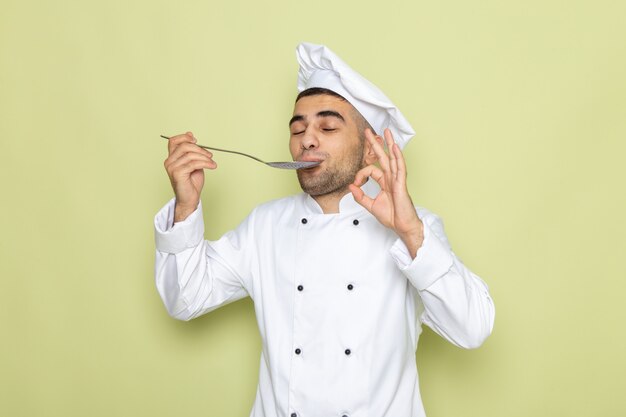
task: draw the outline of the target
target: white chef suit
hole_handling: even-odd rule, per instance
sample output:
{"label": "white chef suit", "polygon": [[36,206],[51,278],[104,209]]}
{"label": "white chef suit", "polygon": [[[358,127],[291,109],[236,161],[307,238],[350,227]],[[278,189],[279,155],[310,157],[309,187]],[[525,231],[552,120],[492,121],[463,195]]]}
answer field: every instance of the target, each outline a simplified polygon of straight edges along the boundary
{"label": "white chef suit", "polygon": [[[381,224],[348,193],[341,199],[339,214],[324,214],[313,198],[304,193],[260,205],[235,229],[216,241],[205,241],[201,206],[185,220],[172,226],[175,201],[170,201],[155,217],[156,248],[156,285],[170,316],[186,321],[245,296],[252,297],[262,342],[258,390],[250,417],[420,417],[425,415],[419,391],[415,355],[422,322],[455,345],[467,348],[478,347],[493,329],[494,306],[484,282],[463,265],[451,250],[440,219],[425,209],[417,207],[417,213],[424,225],[424,240],[414,259],[394,232]],[[362,188],[371,198],[379,192],[378,185],[371,179]]]}

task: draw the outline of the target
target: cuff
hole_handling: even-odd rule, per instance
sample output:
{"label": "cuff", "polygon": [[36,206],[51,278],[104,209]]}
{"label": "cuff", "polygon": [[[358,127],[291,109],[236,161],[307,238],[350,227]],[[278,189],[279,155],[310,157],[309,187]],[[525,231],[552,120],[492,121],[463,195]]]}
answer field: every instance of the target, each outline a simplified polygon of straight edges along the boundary
{"label": "cuff", "polygon": [[204,224],[202,214],[202,206],[201,201],[195,211],[189,215],[186,219],[180,222],[174,223],[175,199],[174,197],[157,213],[154,219],[156,249],[161,252],[170,253],[178,253],[186,249],[194,247],[203,240],[204,234]]}
{"label": "cuff", "polygon": [[421,246],[418,250],[415,258],[413,260],[410,254],[404,243],[399,238],[395,241],[390,250],[391,255],[399,268],[417,289],[421,291],[427,288],[449,271],[453,264],[454,259],[450,250],[436,235],[429,225],[426,219],[421,219],[424,227],[424,239]]}

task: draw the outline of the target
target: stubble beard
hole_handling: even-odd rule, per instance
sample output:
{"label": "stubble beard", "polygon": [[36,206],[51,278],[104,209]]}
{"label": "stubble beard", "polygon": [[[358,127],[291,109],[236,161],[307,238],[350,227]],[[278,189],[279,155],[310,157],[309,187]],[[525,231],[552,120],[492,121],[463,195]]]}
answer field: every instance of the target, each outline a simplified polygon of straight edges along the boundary
{"label": "stubble beard", "polygon": [[348,191],[348,185],[353,183],[357,173],[362,167],[363,148],[364,146],[361,140],[356,150],[347,158],[345,163],[338,167],[328,167],[324,168],[320,167],[323,171],[318,173],[314,176],[309,175],[305,170],[298,170],[297,173],[298,180],[303,191],[313,197],[325,195],[344,193]]}

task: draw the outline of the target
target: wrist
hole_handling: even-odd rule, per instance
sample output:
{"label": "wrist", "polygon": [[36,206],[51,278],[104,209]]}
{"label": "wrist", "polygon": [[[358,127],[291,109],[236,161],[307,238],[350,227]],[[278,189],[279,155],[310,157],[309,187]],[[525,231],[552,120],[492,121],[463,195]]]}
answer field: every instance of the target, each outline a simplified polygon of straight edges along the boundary
{"label": "wrist", "polygon": [[198,204],[193,205],[189,205],[179,204],[177,201],[175,205],[174,218],[174,223],[183,221],[197,209]]}
{"label": "wrist", "polygon": [[416,257],[418,249],[422,246],[424,238],[424,232],[423,225],[422,221],[418,219],[418,223],[416,227],[408,231],[398,234],[399,237],[403,242],[407,248],[412,258]]}

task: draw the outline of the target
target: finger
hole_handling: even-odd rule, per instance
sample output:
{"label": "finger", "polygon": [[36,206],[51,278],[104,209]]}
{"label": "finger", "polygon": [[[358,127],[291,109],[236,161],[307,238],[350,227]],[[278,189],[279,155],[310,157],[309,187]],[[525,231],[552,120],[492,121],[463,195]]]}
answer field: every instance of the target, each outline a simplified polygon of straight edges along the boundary
{"label": "finger", "polygon": [[375,201],[368,196],[358,187],[353,184],[349,184],[349,190],[351,191],[354,198],[356,202],[362,206],[371,213],[374,202]]}
{"label": "finger", "polygon": [[168,160],[172,163],[183,156],[189,153],[195,153],[207,156],[212,159],[213,154],[205,149],[201,148],[194,144],[183,141],[182,143],[176,146],[172,153],[168,156]]}
{"label": "finger", "polygon": [[397,178],[398,168],[398,164],[396,155],[393,150],[395,143],[391,130],[387,128],[384,132],[384,137],[386,141],[389,152],[389,163],[391,171],[392,178],[395,179]]}
{"label": "finger", "polygon": [[183,135],[179,135],[170,139],[168,147],[168,151],[170,154],[172,153],[182,144],[188,143],[193,144],[197,142],[197,141],[193,135],[189,131],[188,133]]}
{"label": "finger", "polygon": [[182,144],[178,145],[172,153],[168,157],[165,161],[166,168],[175,163],[179,159],[183,157],[188,154],[195,154],[202,155],[209,158],[213,158],[213,154],[191,143],[183,142]]}
{"label": "finger", "polygon": [[368,166],[358,171],[355,177],[354,185],[359,186],[363,185],[366,181],[368,177],[373,179],[380,185],[381,189],[386,190],[387,188],[387,184],[385,176],[381,169],[373,165]]}
{"label": "finger", "polygon": [[192,160],[178,167],[170,176],[170,181],[174,184],[179,183],[183,183],[189,180],[194,172],[201,171],[205,169],[216,169],[216,165],[203,160]]}
{"label": "finger", "polygon": [[187,132],[184,134],[182,134],[170,137],[168,141],[168,153],[171,154],[177,146],[181,143],[185,142],[196,143],[197,141],[194,136],[192,132]]}
{"label": "finger", "polygon": [[359,201],[365,193],[364,192],[360,187],[354,184],[349,184],[348,187],[353,196],[356,201]]}
{"label": "finger", "polygon": [[174,160],[170,163],[168,167],[170,170],[174,170],[177,167],[186,163],[190,161],[197,160],[203,160],[209,162],[214,162],[211,157],[207,155],[193,152],[189,152]]}
{"label": "finger", "polygon": [[354,185],[358,187],[362,186],[366,182],[369,175],[370,170],[369,169],[370,165],[366,167],[361,169],[355,174],[355,178],[353,182]]}
{"label": "finger", "polygon": [[211,169],[215,169],[218,165],[212,159],[204,155],[190,153],[178,159],[165,168],[171,176],[180,177],[180,176],[188,174],[193,171],[190,167],[190,164],[195,164],[195,162],[201,162],[206,165],[207,168]]}
{"label": "finger", "polygon": [[393,151],[395,155],[397,160],[398,170],[398,179],[404,184],[406,180],[407,175],[406,164],[403,154],[398,144],[394,142],[394,147]]}

